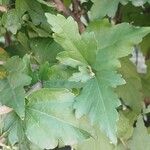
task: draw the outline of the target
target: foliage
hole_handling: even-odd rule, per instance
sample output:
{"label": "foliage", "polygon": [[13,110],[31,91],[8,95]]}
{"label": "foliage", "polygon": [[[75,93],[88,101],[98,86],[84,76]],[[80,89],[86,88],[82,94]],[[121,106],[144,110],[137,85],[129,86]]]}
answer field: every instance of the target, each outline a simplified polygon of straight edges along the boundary
{"label": "foliage", "polygon": [[[150,113],[149,109],[150,99],[150,75],[149,60],[150,26],[148,19],[150,7],[150,0],[95,0],[55,0],[51,1],[45,0],[0,0],[0,146],[5,150],[13,149],[27,150],[58,149],[68,145],[77,150],[97,150],[102,149],[114,150],[137,149],[142,150],[143,147],[148,150],[150,145],[150,140],[148,132],[150,124],[149,119]],[[138,55],[135,65],[131,60],[134,49],[137,53],[137,47],[140,47],[141,51],[145,57],[147,68],[147,72],[143,74],[137,72]]]}

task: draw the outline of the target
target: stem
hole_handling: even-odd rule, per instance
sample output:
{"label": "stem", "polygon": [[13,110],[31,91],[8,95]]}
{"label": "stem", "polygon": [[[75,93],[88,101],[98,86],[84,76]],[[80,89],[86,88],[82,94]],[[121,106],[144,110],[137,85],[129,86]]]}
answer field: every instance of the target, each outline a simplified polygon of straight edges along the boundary
{"label": "stem", "polygon": [[54,4],[55,3],[57,11],[59,12],[63,12],[61,13],[65,14],[63,15],[67,17],[71,15],[71,13],[70,9],[66,8],[62,1],[60,0],[53,0]]}
{"label": "stem", "polygon": [[9,33],[7,31],[4,37],[5,39],[5,47],[9,46],[11,43],[11,38]]}
{"label": "stem", "polygon": [[117,11],[115,17],[113,19],[116,25],[117,24],[118,24],[122,22],[122,5],[119,3]]}
{"label": "stem", "polygon": [[79,28],[80,33],[84,32],[85,28],[85,27],[81,20],[82,11],[80,7],[80,3],[79,0],[72,0],[73,9],[73,13],[75,21],[77,21]]}

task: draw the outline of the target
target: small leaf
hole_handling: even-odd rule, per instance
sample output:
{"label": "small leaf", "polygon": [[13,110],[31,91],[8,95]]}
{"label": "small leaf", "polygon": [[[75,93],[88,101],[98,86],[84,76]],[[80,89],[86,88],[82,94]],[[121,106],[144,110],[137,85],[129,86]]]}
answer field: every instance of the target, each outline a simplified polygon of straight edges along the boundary
{"label": "small leaf", "polygon": [[14,34],[18,33],[17,32],[17,29],[18,31],[21,27],[21,24],[18,17],[17,13],[15,9],[13,9],[9,11],[3,15],[2,20],[3,24],[6,29]]}

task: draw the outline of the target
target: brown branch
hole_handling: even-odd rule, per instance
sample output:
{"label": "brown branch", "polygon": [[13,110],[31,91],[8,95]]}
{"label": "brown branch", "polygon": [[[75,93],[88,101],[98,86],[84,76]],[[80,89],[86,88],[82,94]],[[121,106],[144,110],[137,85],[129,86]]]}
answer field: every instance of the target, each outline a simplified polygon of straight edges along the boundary
{"label": "brown branch", "polygon": [[83,12],[80,6],[80,1],[78,0],[72,0],[73,10],[73,15],[75,20],[78,24],[80,33],[84,32],[85,28],[85,27],[81,20],[81,16],[83,13]]}
{"label": "brown branch", "polygon": [[113,19],[116,25],[117,24],[118,24],[122,22],[122,5],[119,3],[117,11],[114,18]]}
{"label": "brown branch", "polygon": [[11,43],[11,34],[10,36],[9,32],[6,32],[4,36],[5,40],[5,47],[9,46]]}
{"label": "brown branch", "polygon": [[73,10],[74,14],[77,15],[78,15],[79,3],[79,1],[77,0],[72,0]]}
{"label": "brown branch", "polygon": [[53,1],[58,12],[62,12],[64,15],[65,16],[67,17],[71,15],[71,13],[70,9],[66,8],[62,1],[60,0],[53,0]]}
{"label": "brown branch", "polygon": [[80,6],[80,2],[77,0],[72,0],[73,11],[72,12],[69,8],[65,7],[64,3],[60,0],[53,0],[48,2],[53,2],[55,7],[56,8],[58,12],[63,13],[64,16],[69,17],[67,16],[72,16],[77,23],[78,23],[79,31],[81,34],[85,29],[85,27],[81,20],[81,13],[82,15],[81,11],[82,13]]}

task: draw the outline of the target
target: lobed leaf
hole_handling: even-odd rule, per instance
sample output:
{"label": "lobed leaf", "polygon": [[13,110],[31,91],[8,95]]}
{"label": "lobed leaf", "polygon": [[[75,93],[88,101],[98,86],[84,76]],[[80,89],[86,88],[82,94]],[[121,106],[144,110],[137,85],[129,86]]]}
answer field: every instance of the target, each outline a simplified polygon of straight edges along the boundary
{"label": "lobed leaf", "polygon": [[31,78],[23,72],[26,66],[25,64],[19,57],[15,56],[11,58],[4,64],[4,67],[8,73],[7,77],[3,78],[5,79],[0,80],[0,102],[4,105],[5,105],[14,109],[19,116],[23,119],[25,115],[25,95],[24,86],[29,85],[31,81]]}
{"label": "lobed leaf", "polygon": [[79,121],[76,120],[74,116],[74,112],[72,107],[74,99],[74,95],[72,93],[65,89],[42,89],[40,90],[35,92],[28,96],[28,102],[26,110],[26,134],[29,140],[37,145],[42,148],[51,149],[56,147],[58,146],[60,142],[64,145],[71,145],[76,143],[82,140],[90,137],[90,134],[85,131],[82,129],[80,129],[80,125]]}
{"label": "lobed leaf", "polygon": [[124,80],[125,78],[126,83],[125,85],[119,86],[118,87],[116,90],[116,91],[119,96],[124,102],[124,103],[137,113],[139,114],[141,112],[143,99],[144,99],[142,91],[142,83],[139,75],[138,74],[134,65],[128,58],[125,58],[121,60],[121,69],[120,67],[119,71],[123,76]]}
{"label": "lobed leaf", "polygon": [[[63,63],[67,60],[67,65],[73,64],[73,60],[77,60],[77,66],[85,66],[89,67],[89,74],[91,73],[95,75],[90,80],[86,82],[81,93],[77,97],[74,106],[76,110],[76,116],[80,117],[84,115],[88,115],[90,119],[92,124],[98,123],[101,129],[104,130],[113,143],[117,143],[116,132],[116,122],[118,119],[118,114],[116,108],[120,105],[119,100],[117,96],[114,92],[113,88],[125,83],[121,76],[122,75],[117,74],[117,68],[121,66],[119,60],[119,58],[129,55],[132,51],[133,46],[141,41],[143,36],[144,36],[150,32],[150,28],[144,28],[134,27],[126,23],[121,24],[114,26],[108,23],[106,20],[102,21],[95,21],[88,27],[88,31],[81,35],[77,32],[77,25],[70,16],[66,19],[60,15],[57,16],[49,14],[46,14],[47,19],[49,24],[51,25],[54,32],[54,38],[65,50],[68,55],[66,60],[63,54]],[[75,53],[81,57],[75,57],[75,55],[70,55],[70,50],[71,54]],[[70,56],[70,60],[68,57]]]}

